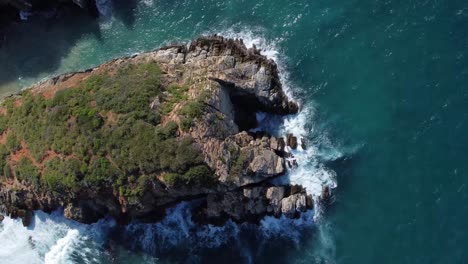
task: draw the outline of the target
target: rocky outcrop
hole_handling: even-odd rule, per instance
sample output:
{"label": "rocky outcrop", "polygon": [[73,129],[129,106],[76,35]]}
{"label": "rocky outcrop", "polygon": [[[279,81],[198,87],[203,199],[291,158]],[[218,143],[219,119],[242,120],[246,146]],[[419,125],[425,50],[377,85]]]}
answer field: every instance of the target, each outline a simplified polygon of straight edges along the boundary
{"label": "rocky outcrop", "polygon": [[296,217],[302,212],[313,207],[312,197],[307,195],[304,190],[294,193],[294,189],[289,186],[267,186],[246,187],[239,190],[220,193],[209,194],[206,199],[206,203],[196,209],[196,220],[200,222],[217,223],[223,223],[226,219],[231,219],[238,222],[246,221],[257,222],[266,214],[278,216],[283,214],[289,217]]}
{"label": "rocky outcrop", "polygon": [[[143,195],[136,199],[128,199],[110,189],[98,192],[84,191],[72,195],[52,193],[40,190],[35,190],[17,181],[0,183],[0,210],[28,220],[30,210],[41,209],[48,212],[62,206],[66,217],[88,224],[108,215],[124,222],[134,219],[153,222],[164,216],[165,209],[185,200],[202,199],[201,205],[194,209],[194,218],[202,223],[221,223],[227,219],[238,221],[257,221],[266,214],[278,216],[282,214],[293,217],[313,206],[311,198],[302,187],[294,186],[275,186],[269,181],[286,173],[285,146],[297,147],[297,138],[288,136],[287,140],[276,138],[263,132],[253,134],[246,131],[256,125],[255,113],[259,111],[281,115],[292,114],[298,111],[297,104],[289,100],[283,92],[276,64],[262,55],[254,48],[247,49],[242,41],[213,36],[199,38],[186,45],[171,45],[151,52],[114,60],[98,67],[81,72],[63,75],[37,84],[31,88],[34,94],[52,98],[57,91],[74,87],[94,74],[102,72],[115,72],[124,65],[156,62],[162,70],[162,85],[180,84],[187,87],[186,94],[188,101],[201,101],[204,105],[202,114],[187,127],[177,131],[179,138],[191,138],[199,148],[205,163],[215,174],[215,183],[171,185],[162,175],[155,175],[145,187]],[[173,109],[161,120],[165,124],[170,122],[181,123],[182,118],[178,111],[188,102],[175,102]],[[148,109],[157,109],[165,99],[158,97],[148,103]]]}

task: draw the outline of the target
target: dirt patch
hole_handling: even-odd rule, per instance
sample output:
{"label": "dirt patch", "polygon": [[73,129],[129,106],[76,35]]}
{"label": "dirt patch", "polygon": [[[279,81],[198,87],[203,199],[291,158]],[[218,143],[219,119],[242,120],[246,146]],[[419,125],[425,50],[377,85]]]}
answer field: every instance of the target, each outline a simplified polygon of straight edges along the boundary
{"label": "dirt patch", "polygon": [[22,141],[21,144],[21,149],[17,151],[10,156],[10,161],[14,164],[18,163],[23,157],[29,158],[35,167],[42,169],[46,163],[56,157],[61,157],[61,155],[52,150],[47,150],[46,153],[45,157],[43,158],[41,162],[39,162],[31,156],[31,154],[24,141]]}
{"label": "dirt patch", "polygon": [[105,125],[112,126],[116,125],[118,121],[119,117],[119,114],[117,114],[111,111],[109,111],[104,114],[105,115],[100,115],[104,117],[106,121],[105,120]]}
{"label": "dirt patch", "polygon": [[42,167],[49,161],[57,157],[61,156],[61,155],[52,150],[48,150],[47,152],[46,150],[46,155],[42,160],[40,164],[41,168]]}

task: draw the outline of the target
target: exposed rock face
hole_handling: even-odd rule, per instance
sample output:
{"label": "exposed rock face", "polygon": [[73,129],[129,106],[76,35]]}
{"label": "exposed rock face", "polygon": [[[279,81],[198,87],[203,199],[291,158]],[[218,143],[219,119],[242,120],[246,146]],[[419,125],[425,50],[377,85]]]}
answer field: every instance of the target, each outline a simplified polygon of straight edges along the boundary
{"label": "exposed rock face", "polygon": [[303,212],[313,207],[311,200],[303,190],[298,193],[292,193],[292,189],[287,186],[272,186],[270,187],[262,186],[256,187],[247,187],[239,190],[213,194],[208,195],[206,205],[202,206],[198,213],[198,217],[203,216],[203,221],[221,223],[228,218],[238,222],[247,221],[258,222],[264,214],[269,214],[277,216],[284,214],[289,217],[296,217],[301,212]]}
{"label": "exposed rock face", "polygon": [[[21,186],[19,191],[6,184],[0,183],[0,210],[25,219],[27,225],[31,210],[39,209],[50,211],[60,206],[65,208],[65,216],[81,222],[91,223],[108,214],[124,222],[134,219],[153,221],[163,217],[165,209],[183,200],[201,199],[204,201],[200,207],[194,210],[194,214],[200,222],[217,222],[232,219],[236,221],[256,221],[266,214],[277,215],[284,214],[293,218],[300,212],[312,207],[311,199],[302,188],[294,186],[274,186],[268,181],[285,173],[285,142],[283,138],[275,138],[266,133],[250,134],[244,131],[256,125],[255,112],[260,111],[277,114],[292,114],[298,111],[297,104],[289,100],[282,90],[276,64],[262,55],[255,49],[247,49],[241,41],[214,36],[198,38],[188,45],[173,45],[151,52],[127,58],[117,59],[87,71],[64,75],[39,83],[31,88],[34,93],[50,97],[58,90],[67,89],[87,78],[93,73],[116,69],[127,63],[136,64],[151,61],[156,61],[163,72],[163,84],[188,83],[189,100],[193,100],[205,92],[209,92],[202,115],[187,131],[178,131],[179,135],[191,137],[201,149],[205,162],[216,175],[216,183],[208,185],[193,185],[171,186],[163,178],[153,179],[142,197],[137,200],[128,200],[109,190],[96,193],[83,191],[76,197],[68,197],[40,191],[32,191],[26,186]],[[176,104],[163,122],[181,121],[176,111],[180,106]],[[148,108],[158,108],[162,101],[156,97],[152,102],[148,102]],[[297,148],[297,138],[288,136],[287,145]]]}

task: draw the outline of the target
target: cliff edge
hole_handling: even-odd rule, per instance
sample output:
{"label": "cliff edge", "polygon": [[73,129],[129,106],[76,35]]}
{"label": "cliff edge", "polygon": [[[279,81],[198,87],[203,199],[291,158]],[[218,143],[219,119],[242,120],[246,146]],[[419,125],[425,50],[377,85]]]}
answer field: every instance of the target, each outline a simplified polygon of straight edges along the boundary
{"label": "cliff edge", "polygon": [[257,221],[265,215],[296,217],[301,212],[313,207],[312,197],[300,186],[273,186],[270,180],[286,173],[285,156],[285,139],[271,136],[264,132],[251,133],[245,132],[256,126],[255,113],[259,111],[282,115],[292,114],[298,111],[297,104],[289,100],[283,92],[276,64],[254,48],[247,49],[242,41],[212,36],[199,38],[186,45],[172,45],[151,52],[114,60],[89,70],[62,75],[37,84],[18,95],[6,98],[0,108],[0,210],[15,217],[21,217],[26,226],[33,210],[39,209],[48,212],[63,207],[66,217],[85,223],[92,223],[105,216],[111,216],[123,223],[133,220],[156,221],[162,218],[166,209],[181,201],[196,200],[198,205],[193,209],[193,219],[201,223],[222,223],[229,218],[238,222]]}

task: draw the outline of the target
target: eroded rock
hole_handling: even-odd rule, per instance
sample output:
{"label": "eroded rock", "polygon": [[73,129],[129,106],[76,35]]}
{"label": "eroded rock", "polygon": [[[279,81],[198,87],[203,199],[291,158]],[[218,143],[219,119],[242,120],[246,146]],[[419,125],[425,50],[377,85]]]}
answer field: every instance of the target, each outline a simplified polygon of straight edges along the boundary
{"label": "eroded rock", "polygon": [[[197,215],[207,220],[233,219],[237,221],[255,221],[267,214],[277,215],[284,213],[292,217],[297,213],[311,207],[304,190],[289,191],[297,187],[280,186],[276,188],[268,181],[285,173],[285,145],[297,148],[297,138],[291,135],[286,139],[273,137],[264,132],[252,133],[244,132],[256,124],[255,112],[261,111],[272,114],[292,114],[298,111],[297,104],[289,100],[283,92],[276,64],[260,54],[258,50],[246,48],[242,41],[213,36],[197,38],[188,45],[171,45],[152,52],[114,60],[98,67],[83,72],[67,74],[38,83],[31,88],[33,93],[53,96],[56,91],[75,85],[96,72],[114,71],[129,63],[134,64],[156,61],[163,73],[161,83],[166,86],[174,83],[187,85],[187,100],[195,100],[203,94],[208,96],[203,101],[203,113],[185,130],[177,129],[178,141],[183,137],[189,137],[202,153],[203,161],[213,172],[215,181],[208,184],[172,185],[165,181],[161,175],[153,175],[145,189],[145,193],[137,199],[127,199],[111,188],[95,193],[81,193],[77,195],[52,195],[44,191],[32,193],[27,185],[14,186],[21,191],[10,192],[8,185],[0,186],[0,200],[9,211],[22,210],[21,215],[27,219],[27,212],[38,209],[50,211],[61,206],[65,207],[65,217],[88,223],[107,215],[120,219],[149,219],[182,200],[203,199],[206,205],[201,207]],[[179,114],[181,103],[174,105],[173,110],[164,117],[164,122],[180,123],[182,118]],[[157,97],[146,103],[148,108],[154,110],[164,103],[162,98]]]}

